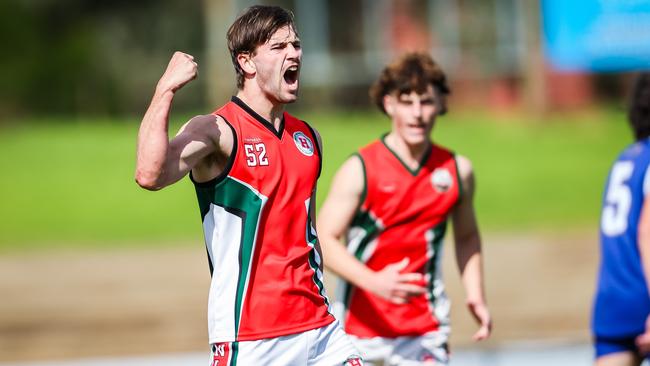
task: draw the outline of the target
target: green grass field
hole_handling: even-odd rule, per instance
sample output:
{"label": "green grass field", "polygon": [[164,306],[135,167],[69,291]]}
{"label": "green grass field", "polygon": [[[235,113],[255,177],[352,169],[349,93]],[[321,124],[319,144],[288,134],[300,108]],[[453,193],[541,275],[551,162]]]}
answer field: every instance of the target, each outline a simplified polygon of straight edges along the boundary
{"label": "green grass field", "polygon": [[[0,130],[0,168],[4,175],[0,182],[0,251],[27,249],[87,246],[145,245],[170,245],[202,240],[199,213],[190,179],[158,192],[141,190],[133,181],[135,142],[139,119],[116,121],[99,120],[79,121],[16,121]],[[435,141],[473,160],[478,186],[476,204],[480,225],[484,231],[557,231],[590,228],[596,229],[602,189],[609,165],[619,150],[632,141],[622,112],[602,110],[580,115],[559,115],[543,120],[531,120],[522,116],[502,118],[482,113],[454,114],[440,118],[433,134]],[[389,121],[377,113],[339,113],[301,115],[319,129],[324,141],[325,162],[319,186],[318,203],[323,201],[334,171],[352,152],[389,129]],[[183,120],[190,116],[174,115],[175,119]]]}

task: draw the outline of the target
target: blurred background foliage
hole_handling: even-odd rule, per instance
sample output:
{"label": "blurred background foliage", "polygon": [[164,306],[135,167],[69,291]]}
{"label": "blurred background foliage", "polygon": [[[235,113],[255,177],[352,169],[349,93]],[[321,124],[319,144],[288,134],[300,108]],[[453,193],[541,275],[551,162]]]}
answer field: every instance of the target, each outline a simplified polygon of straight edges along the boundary
{"label": "blurred background foliage", "polygon": [[[204,42],[201,9],[200,3],[169,0],[116,1],[88,0],[4,0],[0,4],[0,33],[4,50],[0,63],[0,114],[7,123],[7,116],[42,115],[61,115],[72,116],[95,115],[111,116],[143,113],[158,76],[162,73],[171,50],[182,49],[201,57]],[[203,105],[204,82],[200,80],[180,98],[184,107],[197,109]]]}
{"label": "blurred background foliage", "polygon": [[[534,113],[590,107],[597,103],[618,102],[629,87],[631,77],[629,72],[606,73],[558,72],[543,60],[540,30],[540,2],[533,0],[375,0],[326,1],[322,0],[258,1],[283,6],[295,12],[305,52],[301,106],[309,108],[368,108],[367,88],[385,64],[401,53],[414,50],[430,51],[448,73],[454,93],[452,103],[479,109],[518,110]],[[99,116],[138,116],[144,112],[155,84],[173,51],[180,50],[194,55],[200,65],[200,77],[178,95],[175,107],[183,111],[200,111],[214,107],[234,92],[234,76],[225,45],[225,31],[239,12],[255,2],[244,0],[212,0],[192,1],[170,0],[114,1],[98,0],[4,0],[0,4],[0,35],[4,50],[0,65],[0,124],[16,120],[9,117],[55,115],[68,117]]]}
{"label": "blurred background foliage", "polygon": [[[319,183],[318,204],[323,201],[335,170],[351,153],[390,128],[388,120],[369,104],[366,90],[384,65],[402,52],[414,50],[430,51],[448,73],[452,88],[449,114],[439,121],[433,139],[473,160],[478,180],[477,209],[482,227],[489,231],[545,231],[596,230],[602,185],[615,153],[632,140],[625,123],[625,101],[633,76],[630,71],[600,72],[557,70],[544,59],[541,37],[540,2],[533,0],[286,0],[261,2],[280,5],[295,12],[304,50],[300,102],[288,109],[316,126],[324,137],[324,171]],[[4,0],[0,2],[0,35],[4,51],[0,61],[0,172],[0,250],[85,245],[109,246],[124,243],[143,245],[201,240],[200,223],[192,186],[188,179],[157,193],[141,190],[133,181],[137,127],[172,51],[181,50],[194,55],[200,66],[199,78],[177,94],[171,119],[170,134],[195,114],[210,112],[234,92],[234,72],[224,45],[225,31],[239,12],[253,2],[246,0],[140,0]]]}

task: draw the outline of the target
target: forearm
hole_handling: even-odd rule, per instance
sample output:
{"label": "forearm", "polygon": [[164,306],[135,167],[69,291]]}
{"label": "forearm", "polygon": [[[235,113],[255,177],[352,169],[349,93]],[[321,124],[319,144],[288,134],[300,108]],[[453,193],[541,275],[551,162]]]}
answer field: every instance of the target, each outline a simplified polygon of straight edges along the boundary
{"label": "forearm", "polygon": [[480,253],[475,253],[468,261],[462,274],[462,280],[466,293],[466,302],[469,304],[485,304],[486,302],[484,290],[482,259]]}
{"label": "forearm", "polygon": [[157,88],[150,105],[142,120],[138,135],[136,175],[136,180],[143,188],[152,189],[157,189],[161,188],[161,178],[164,174],[169,146],[168,125],[169,115],[174,94],[171,90],[160,90]]}
{"label": "forearm", "polygon": [[484,291],[481,240],[473,206],[473,199],[475,183],[470,161],[460,155],[457,159],[460,174],[465,190],[463,198],[453,212],[454,236],[457,263],[461,274],[461,278],[466,292],[466,304],[470,312],[480,326],[472,338],[476,341],[484,340],[490,336],[492,326],[491,317],[486,302]]}
{"label": "forearm", "polygon": [[466,292],[467,304],[483,304],[486,302],[484,290],[483,275],[483,269],[480,237],[475,234],[458,242],[456,246],[456,256],[457,262],[461,275],[462,282]]}

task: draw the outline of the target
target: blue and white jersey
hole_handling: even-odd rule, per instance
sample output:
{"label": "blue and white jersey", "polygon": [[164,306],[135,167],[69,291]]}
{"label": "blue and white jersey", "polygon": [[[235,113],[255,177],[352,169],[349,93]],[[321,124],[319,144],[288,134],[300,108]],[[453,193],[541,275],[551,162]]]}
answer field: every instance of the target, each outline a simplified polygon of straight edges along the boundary
{"label": "blue and white jersey", "polygon": [[646,319],[650,311],[650,297],[644,275],[637,240],[639,220],[645,197],[650,188],[648,169],[650,162],[650,139],[644,139],[626,148],[612,166],[605,188],[600,226],[601,260],[598,281],[593,310],[592,327],[594,334],[601,337],[632,337],[644,332]]}

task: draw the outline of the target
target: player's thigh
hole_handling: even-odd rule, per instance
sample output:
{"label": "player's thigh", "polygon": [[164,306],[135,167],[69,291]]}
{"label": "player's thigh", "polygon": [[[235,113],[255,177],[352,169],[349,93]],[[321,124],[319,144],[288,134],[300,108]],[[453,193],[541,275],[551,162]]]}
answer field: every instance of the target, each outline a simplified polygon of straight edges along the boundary
{"label": "player's thigh", "polygon": [[387,365],[397,365],[401,366],[418,365],[444,366],[449,365],[450,357],[448,344],[449,332],[431,332],[418,337],[401,337],[396,340],[393,353],[388,360]]}
{"label": "player's thigh", "polygon": [[353,345],[348,335],[343,330],[339,322],[335,321],[328,325],[308,332],[306,333],[310,341],[309,357],[308,366],[338,366],[343,365],[348,366],[358,366],[365,365],[361,360],[360,353],[358,349]]}
{"label": "player's thigh", "polygon": [[386,338],[379,337],[371,338],[357,338],[353,337],[354,344],[360,349],[362,357],[367,364],[382,366],[430,365],[442,366],[449,365],[448,332],[432,332],[416,337],[408,337]]}
{"label": "player's thigh", "polygon": [[595,362],[595,366],[639,366],[643,362],[642,358],[631,352],[627,351],[622,351],[624,352],[611,353],[598,357]]}
{"label": "player's thigh", "polygon": [[387,360],[392,353],[395,347],[395,339],[378,337],[368,338],[359,338],[352,336],[350,336],[351,341],[359,351],[364,361],[364,365],[377,366],[386,366],[385,360]]}
{"label": "player's thigh", "polygon": [[643,359],[638,353],[634,337],[620,338],[610,338],[596,337],[594,341],[595,354],[596,358],[595,363],[596,366],[638,366],[642,363]]}

